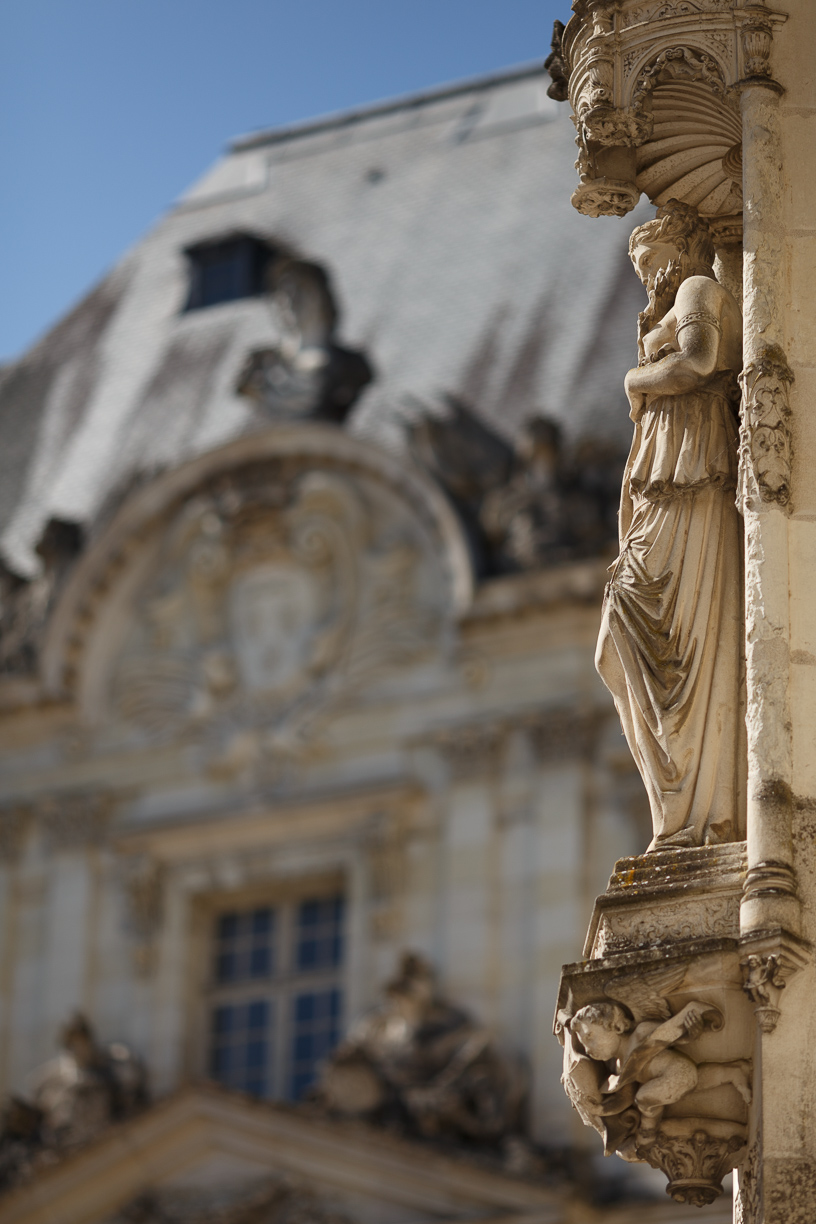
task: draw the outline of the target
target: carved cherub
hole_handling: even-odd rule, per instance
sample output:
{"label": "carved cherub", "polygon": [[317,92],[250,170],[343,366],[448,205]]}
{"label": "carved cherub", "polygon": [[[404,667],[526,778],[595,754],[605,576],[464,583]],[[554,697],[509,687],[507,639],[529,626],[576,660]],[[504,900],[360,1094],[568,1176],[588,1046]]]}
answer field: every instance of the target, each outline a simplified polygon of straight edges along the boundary
{"label": "carved cherub", "polygon": [[565,1047],[563,1081],[567,1094],[584,1121],[603,1134],[606,1155],[616,1151],[625,1159],[633,1160],[654,1142],[665,1109],[692,1093],[731,1084],[747,1104],[751,1101],[750,1062],[697,1063],[677,1046],[695,1041],[707,1027],[717,1029],[723,1021],[719,1011],[710,1004],[693,999],[673,1015],[665,995],[679,986],[685,971],[681,968],[661,968],[646,974],[620,978],[607,984],[604,991],[612,1000],[589,1004],[573,1014],[563,1010],[558,1017],[558,1033]]}

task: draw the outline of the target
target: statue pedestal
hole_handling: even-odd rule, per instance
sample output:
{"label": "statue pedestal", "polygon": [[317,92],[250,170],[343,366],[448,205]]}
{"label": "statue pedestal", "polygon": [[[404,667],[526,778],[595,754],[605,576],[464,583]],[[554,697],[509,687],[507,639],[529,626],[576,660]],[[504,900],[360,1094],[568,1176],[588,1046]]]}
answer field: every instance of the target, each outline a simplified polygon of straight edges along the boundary
{"label": "statue pedestal", "polygon": [[[668,1193],[678,1202],[703,1206],[721,1193],[723,1176],[743,1158],[747,1141],[755,1022],[750,998],[744,987],[744,953],[740,945],[739,908],[746,868],[743,843],[668,851],[618,861],[607,890],[596,902],[585,949],[586,960],[563,967],[555,1029],[565,1048],[564,1087],[581,1116],[602,1133],[608,1155],[614,1150],[625,1159],[647,1161],[668,1177]],[[596,1045],[599,1030],[605,1046]]]}
{"label": "statue pedestal", "polygon": [[592,958],[696,938],[730,937],[738,940],[740,932],[740,903],[747,866],[745,843],[739,842],[697,848],[662,851],[618,860],[606,891],[596,901],[583,952],[584,957]]}

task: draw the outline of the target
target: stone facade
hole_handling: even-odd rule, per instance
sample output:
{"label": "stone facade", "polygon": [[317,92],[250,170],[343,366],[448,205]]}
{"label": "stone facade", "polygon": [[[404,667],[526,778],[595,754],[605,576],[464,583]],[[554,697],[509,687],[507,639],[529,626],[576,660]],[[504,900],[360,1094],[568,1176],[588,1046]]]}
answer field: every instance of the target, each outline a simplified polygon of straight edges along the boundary
{"label": "stone facade", "polygon": [[[0,554],[0,1089],[12,1095],[2,1140],[11,1171],[0,1222],[45,1220],[57,1202],[61,1221],[404,1224],[433,1219],[663,1221],[652,1183],[600,1174],[559,1085],[561,1054],[549,1031],[560,964],[579,957],[585,916],[620,853],[640,854],[649,841],[648,809],[613,707],[592,666],[627,433],[624,392],[609,390],[609,362],[623,378],[635,340],[620,303],[639,304],[620,223],[588,243],[568,197],[570,130],[537,68],[238,143],[75,312],[2,377]],[[32,1073],[51,1057],[67,1017],[80,1010],[97,1033],[91,1061],[58,1054],[62,1112],[96,1125],[85,1146],[61,1145]],[[116,1046],[146,1072],[148,1098],[133,1115],[113,1109],[107,1049]],[[267,278],[253,295],[216,300],[218,260],[252,260]],[[566,317],[564,287],[579,277],[593,300]],[[609,909],[615,940],[626,923]],[[327,1071],[318,1066],[347,1033]]]}

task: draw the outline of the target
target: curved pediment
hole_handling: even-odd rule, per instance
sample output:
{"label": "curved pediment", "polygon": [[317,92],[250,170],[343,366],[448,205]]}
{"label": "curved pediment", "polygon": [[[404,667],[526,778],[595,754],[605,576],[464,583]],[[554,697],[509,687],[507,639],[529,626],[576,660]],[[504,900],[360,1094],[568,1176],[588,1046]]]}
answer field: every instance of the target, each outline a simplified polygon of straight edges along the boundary
{"label": "curved pediment", "polygon": [[310,733],[316,723],[358,695],[384,685],[394,670],[417,665],[440,649],[450,622],[468,606],[471,596],[470,562],[458,522],[441,493],[425,475],[330,425],[278,426],[197,458],[131,495],[77,568],[54,613],[44,651],[44,680],[50,694],[75,700],[85,720],[121,742],[206,739],[216,752],[242,733],[266,737],[268,747],[293,747]]}

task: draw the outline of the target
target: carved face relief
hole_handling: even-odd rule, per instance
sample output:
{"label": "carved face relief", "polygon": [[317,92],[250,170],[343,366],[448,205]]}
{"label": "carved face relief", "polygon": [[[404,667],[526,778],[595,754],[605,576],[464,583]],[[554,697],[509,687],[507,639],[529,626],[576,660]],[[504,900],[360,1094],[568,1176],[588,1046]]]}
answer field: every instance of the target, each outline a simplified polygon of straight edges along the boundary
{"label": "carved face relief", "polygon": [[287,562],[276,562],[259,566],[240,575],[231,584],[228,598],[233,639],[235,644],[240,681],[247,690],[281,694],[290,688],[307,665],[310,648],[325,602],[318,579],[307,571]]}
{"label": "carved face relief", "polygon": [[436,646],[446,591],[422,528],[391,493],[372,483],[363,488],[335,471],[270,467],[215,480],[181,505],[152,540],[151,564],[131,593],[128,616],[116,620],[118,639],[109,668],[100,721],[123,735],[146,734],[151,740],[206,739],[208,767],[222,773],[244,767],[250,739],[252,760],[282,753],[288,761],[314,733],[314,727],[354,693],[382,679],[391,668],[410,664]]}

